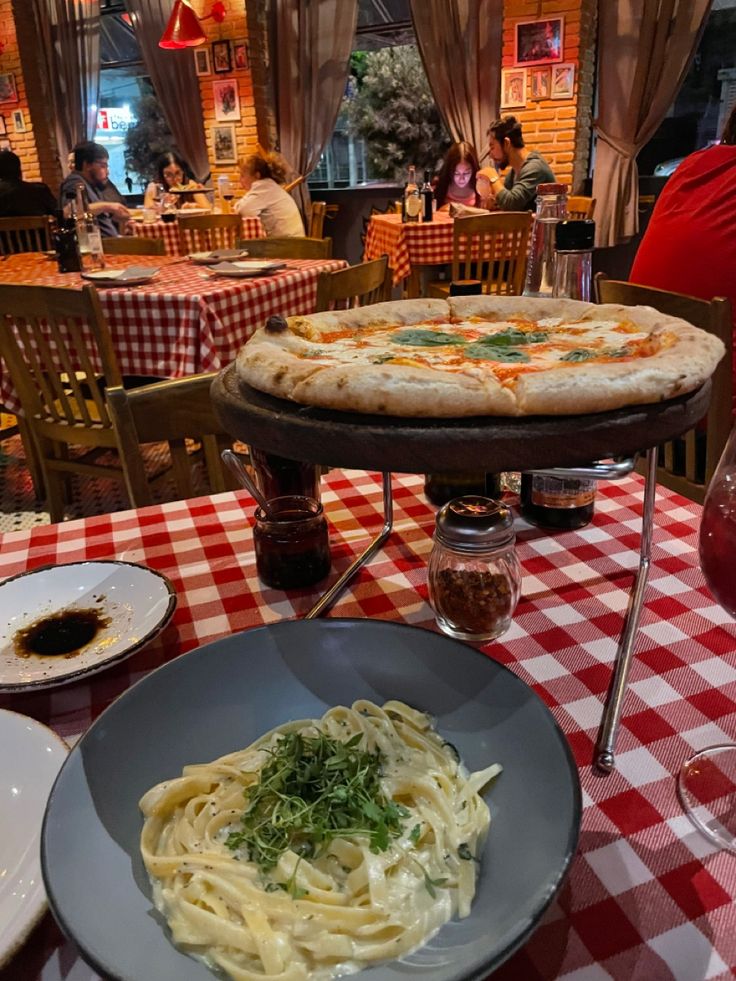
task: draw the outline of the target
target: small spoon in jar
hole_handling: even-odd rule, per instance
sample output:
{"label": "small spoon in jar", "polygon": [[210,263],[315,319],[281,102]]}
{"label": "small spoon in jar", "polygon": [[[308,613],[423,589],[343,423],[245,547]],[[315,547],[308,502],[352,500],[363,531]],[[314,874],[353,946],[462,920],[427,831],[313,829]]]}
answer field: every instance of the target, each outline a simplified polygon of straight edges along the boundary
{"label": "small spoon in jar", "polygon": [[222,460],[242,485],[253,497],[264,512],[269,520],[274,520],[275,516],[271,510],[269,502],[258,488],[248,472],[239,456],[234,453],[231,449],[224,449],[221,453]]}

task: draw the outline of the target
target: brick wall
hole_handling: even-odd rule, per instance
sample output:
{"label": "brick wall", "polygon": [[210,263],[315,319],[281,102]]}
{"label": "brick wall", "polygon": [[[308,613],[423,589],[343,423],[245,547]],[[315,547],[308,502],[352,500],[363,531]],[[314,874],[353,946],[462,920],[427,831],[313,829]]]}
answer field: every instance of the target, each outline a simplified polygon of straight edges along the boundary
{"label": "brick wall", "polygon": [[[227,73],[215,73],[211,43],[221,40],[230,40],[233,60],[232,41],[244,39],[248,41],[248,28],[244,4],[239,5],[227,3],[227,19],[220,25],[210,20],[204,20],[203,27],[208,37],[212,74],[199,77],[205,133],[214,182],[221,174],[237,175],[237,164],[215,164],[212,128],[216,124],[213,85],[213,81],[228,80],[236,85],[239,97],[241,118],[235,124],[238,157],[241,158],[255,149],[258,141],[252,74],[250,69],[234,69]],[[199,16],[206,16],[211,8],[211,0],[195,0],[192,5]]]}
{"label": "brick wall", "polygon": [[[0,141],[9,140],[11,149],[21,158],[24,179],[34,181],[41,180],[41,169],[36,144],[34,125],[28,101],[28,94],[21,63],[21,58],[14,20],[12,0],[0,0],[0,41],[4,42],[4,49],[0,57],[0,74],[10,74],[14,75],[19,101],[15,103],[4,103],[0,105],[0,113],[4,118],[6,135],[0,135]],[[18,132],[14,125],[13,114],[18,109],[24,114],[25,132]],[[25,17],[30,19],[30,13],[26,11]]]}
{"label": "brick wall", "polygon": [[595,58],[596,0],[504,0],[504,26],[503,67],[514,67],[514,27],[517,21],[541,19],[550,16],[564,16],[563,62],[575,64],[575,83],[572,99],[532,99],[532,68],[527,68],[526,106],[522,108],[504,109],[502,114],[514,114],[521,120],[526,145],[537,150],[546,158],[558,179],[570,185],[571,190],[580,191],[582,182],[587,175],[590,139]]}

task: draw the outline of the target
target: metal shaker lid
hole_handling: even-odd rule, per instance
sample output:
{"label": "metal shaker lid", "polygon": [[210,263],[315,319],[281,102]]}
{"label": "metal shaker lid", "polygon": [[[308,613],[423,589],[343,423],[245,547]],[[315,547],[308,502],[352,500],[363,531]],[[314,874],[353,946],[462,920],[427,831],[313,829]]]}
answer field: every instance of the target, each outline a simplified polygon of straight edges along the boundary
{"label": "metal shaker lid", "polygon": [[513,527],[513,516],[511,511],[504,503],[486,497],[474,495],[466,495],[452,500],[443,506],[437,514],[435,536],[438,542],[448,547],[468,551],[480,550],[497,547],[512,543],[515,538]]}
{"label": "metal shaker lid", "polygon": [[537,195],[554,194],[567,194],[568,190],[568,185],[563,183],[542,183],[537,186]]}

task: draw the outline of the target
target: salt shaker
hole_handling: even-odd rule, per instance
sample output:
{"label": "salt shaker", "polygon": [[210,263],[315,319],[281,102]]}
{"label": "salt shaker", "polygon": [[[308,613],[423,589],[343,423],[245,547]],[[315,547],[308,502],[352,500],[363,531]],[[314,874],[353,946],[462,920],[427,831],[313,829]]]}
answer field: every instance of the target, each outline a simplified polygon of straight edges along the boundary
{"label": "salt shaker", "polygon": [[467,495],[448,502],[437,514],[433,549],[429,559],[428,577],[429,599],[440,629],[452,637],[472,642],[484,642],[499,636],[507,630],[517,605],[521,589],[521,569],[515,550],[515,538],[512,513],[505,504],[486,497]]}

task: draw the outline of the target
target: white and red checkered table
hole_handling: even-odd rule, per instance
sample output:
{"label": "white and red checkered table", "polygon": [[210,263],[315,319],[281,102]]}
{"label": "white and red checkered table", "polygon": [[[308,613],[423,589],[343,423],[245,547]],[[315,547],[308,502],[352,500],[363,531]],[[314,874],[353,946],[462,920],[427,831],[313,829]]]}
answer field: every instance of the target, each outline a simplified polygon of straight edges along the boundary
{"label": "white and red checkered table", "polygon": [[[319,272],[346,267],[345,260],[288,260],[284,270],[270,276],[247,279],[211,278],[206,269],[181,258],[108,256],[109,267],[118,268],[133,264],[159,267],[159,272],[151,282],[137,287],[99,289],[100,299],[112,336],[121,372],[125,375],[179,377],[219,369],[234,359],[240,346],[273,314],[288,316],[311,313],[314,309]],[[27,253],[9,256],[0,266],[0,282],[78,288],[85,283],[77,273],[60,274],[54,262],[38,254]],[[11,410],[19,406],[7,372],[0,369],[0,403]]]}
{"label": "white and red checkered table", "polygon": [[381,214],[372,216],[367,229],[364,250],[364,261],[372,260],[386,254],[393,273],[393,285],[399,285],[404,279],[408,280],[406,290],[409,297],[419,296],[419,273],[422,266],[452,263],[454,219],[444,212],[437,212],[432,222],[422,223],[402,223],[400,214]]}
{"label": "white and red checkered table", "polygon": [[[138,220],[130,221],[126,234],[149,239],[163,239],[166,255],[177,256],[181,255],[178,225],[177,221],[165,222],[161,220],[147,224]],[[259,217],[242,217],[242,239],[250,239],[267,237]]]}
{"label": "white and red checkered table", "polygon": [[[658,493],[651,574],[618,744],[616,772],[605,778],[590,771],[593,745],[638,553],[643,481],[634,475],[619,483],[601,484],[593,524],[577,532],[550,536],[520,524],[518,549],[524,571],[522,598],[509,633],[483,651],[511,668],[543,698],[567,736],[580,769],[584,807],[579,851],[566,882],[531,939],[494,977],[494,981],[620,981],[724,981],[736,971],[736,855],[715,850],[690,824],[676,798],[675,776],[682,761],[696,749],[736,737],[736,625],[711,598],[698,567],[696,544],[700,508],[662,488]],[[84,682],[22,697],[0,696],[0,706],[31,715],[73,741],[114,698],[151,669],[189,649],[235,631],[307,612],[319,591],[281,592],[262,588],[256,576],[249,519],[254,504],[243,492],[226,494],[10,533],[0,538],[0,578],[50,562],[111,558],[145,563],[170,577],[178,594],[178,606],[171,625],[152,644],[123,663]],[[427,601],[426,570],[435,510],[425,502],[419,476],[394,475],[395,533],[332,610],[330,616],[375,617],[436,629]],[[334,471],[325,478],[323,499],[331,527],[334,579],[383,523],[380,475]],[[47,915],[12,962],[0,974],[0,981],[88,981],[96,977]]]}

